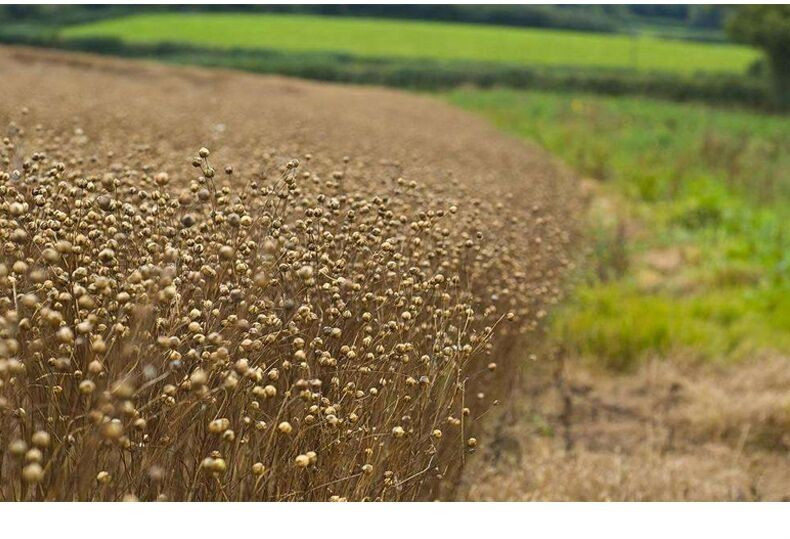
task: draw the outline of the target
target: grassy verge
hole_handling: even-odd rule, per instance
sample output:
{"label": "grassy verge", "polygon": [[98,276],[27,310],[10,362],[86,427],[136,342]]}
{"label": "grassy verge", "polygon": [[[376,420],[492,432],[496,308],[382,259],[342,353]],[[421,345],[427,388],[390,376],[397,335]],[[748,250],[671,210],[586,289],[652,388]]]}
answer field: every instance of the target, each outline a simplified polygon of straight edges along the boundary
{"label": "grassy verge", "polygon": [[588,273],[583,276],[574,296],[556,315],[553,328],[558,337],[574,350],[616,369],[629,369],[648,354],[662,355],[680,350],[698,358],[736,359],[766,348],[790,351],[790,211],[790,131],[784,118],[698,106],[658,102],[641,98],[608,98],[585,95],[560,95],[534,92],[458,90],[447,95],[452,103],[481,112],[505,129],[538,142],[592,179],[599,207],[593,208],[593,246]]}

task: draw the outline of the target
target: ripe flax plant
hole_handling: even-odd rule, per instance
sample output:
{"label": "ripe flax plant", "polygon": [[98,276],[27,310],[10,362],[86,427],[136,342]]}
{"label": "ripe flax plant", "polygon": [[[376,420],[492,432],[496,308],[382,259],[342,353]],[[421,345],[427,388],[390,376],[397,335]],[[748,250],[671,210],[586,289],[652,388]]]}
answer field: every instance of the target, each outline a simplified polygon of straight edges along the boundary
{"label": "ripe flax plant", "polygon": [[239,167],[216,168],[209,150],[201,147],[189,168],[139,142],[101,157],[84,143],[82,133],[10,124],[0,152],[0,500],[170,501],[432,500],[455,480],[466,455],[476,449],[475,426],[502,386],[498,379],[522,333],[536,327],[542,305],[558,292],[521,269],[524,261],[541,256],[539,246],[502,201],[477,200],[458,185],[441,193],[402,178],[371,179],[350,157],[337,164],[302,154],[299,161],[259,150]]}

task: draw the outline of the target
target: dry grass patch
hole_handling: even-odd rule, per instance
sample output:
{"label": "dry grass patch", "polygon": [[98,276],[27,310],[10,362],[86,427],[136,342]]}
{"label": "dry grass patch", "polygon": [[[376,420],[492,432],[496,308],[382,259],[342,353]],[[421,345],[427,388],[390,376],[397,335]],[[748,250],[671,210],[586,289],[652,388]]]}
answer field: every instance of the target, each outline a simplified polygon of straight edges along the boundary
{"label": "dry grass patch", "polygon": [[550,369],[531,369],[529,379],[521,384],[523,397],[489,424],[491,441],[465,476],[460,497],[471,500],[568,500],[679,501],[790,500],[790,461],[787,450],[787,397],[790,385],[787,375],[787,357],[765,357],[739,365],[717,366],[681,366],[677,363],[652,361],[630,375],[614,375],[590,370],[569,363],[560,381]]}

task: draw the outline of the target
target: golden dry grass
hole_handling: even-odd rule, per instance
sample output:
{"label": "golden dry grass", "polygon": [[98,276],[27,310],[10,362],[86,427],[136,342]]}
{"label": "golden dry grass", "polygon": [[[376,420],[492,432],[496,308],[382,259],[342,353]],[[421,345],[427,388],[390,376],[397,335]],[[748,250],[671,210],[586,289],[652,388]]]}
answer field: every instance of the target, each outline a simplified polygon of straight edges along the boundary
{"label": "golden dry grass", "polygon": [[785,357],[765,357],[737,365],[710,366],[684,365],[682,361],[652,361],[632,375],[613,375],[592,371],[572,362],[567,365],[558,387],[556,374],[541,368],[529,369],[529,377],[520,385],[522,397],[514,400],[488,425],[490,442],[466,472],[459,495],[465,500],[640,501],[750,501],[790,499],[790,400],[790,374]]}
{"label": "golden dry grass", "polygon": [[6,130],[0,155],[0,292],[0,496],[5,500],[410,500],[450,496],[468,454],[476,450],[478,420],[502,395],[517,367],[519,343],[532,337],[547,309],[560,298],[559,280],[568,265],[576,203],[572,179],[541,152],[506,137],[472,117],[430,100],[378,89],[344,88],[216,71],[170,68],[84,56],[0,48],[0,121]]}

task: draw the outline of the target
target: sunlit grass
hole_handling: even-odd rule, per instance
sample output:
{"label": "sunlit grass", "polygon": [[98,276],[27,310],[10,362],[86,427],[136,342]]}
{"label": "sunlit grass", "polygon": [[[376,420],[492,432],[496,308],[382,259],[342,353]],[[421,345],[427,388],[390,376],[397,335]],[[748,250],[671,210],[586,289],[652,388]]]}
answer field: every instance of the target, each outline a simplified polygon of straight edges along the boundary
{"label": "sunlit grass", "polygon": [[135,43],[174,42],[221,47],[265,48],[296,51],[334,51],[372,57],[425,58],[447,60],[485,61],[537,65],[576,65],[692,73],[697,71],[742,72],[760,56],[756,50],[741,46],[722,44],[708,44],[643,36],[635,38],[629,36],[540,29],[530,29],[464,24],[291,15],[207,14],[151,14],[100,21],[64,29],[63,35],[70,37],[108,36]]}
{"label": "sunlit grass", "polygon": [[747,287],[728,288],[688,297],[675,297],[660,293],[645,293],[636,287],[620,282],[603,284],[598,283],[581,287],[568,305],[554,317],[554,337],[568,349],[614,370],[629,370],[646,355],[662,356],[674,352],[686,353],[697,359],[713,360],[740,359],[759,349],[790,349],[790,288],[751,289]]}

